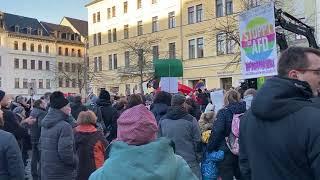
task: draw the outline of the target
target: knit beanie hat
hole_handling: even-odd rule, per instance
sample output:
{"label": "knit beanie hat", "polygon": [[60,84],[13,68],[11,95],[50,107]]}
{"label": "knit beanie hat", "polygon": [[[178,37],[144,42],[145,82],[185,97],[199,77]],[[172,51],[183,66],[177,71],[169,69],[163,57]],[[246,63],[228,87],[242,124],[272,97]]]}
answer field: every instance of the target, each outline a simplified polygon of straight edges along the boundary
{"label": "knit beanie hat", "polygon": [[180,94],[177,94],[173,96],[171,102],[171,106],[180,106],[186,101],[186,97],[185,96]]}
{"label": "knit beanie hat", "polygon": [[64,107],[69,104],[69,101],[65,98],[63,93],[59,91],[56,91],[52,93],[50,97],[50,107],[56,109],[60,109]]}
{"label": "knit beanie hat", "polygon": [[109,92],[105,90],[101,90],[99,97],[99,99],[103,99],[107,101],[110,101],[111,97],[110,99],[110,93]]}
{"label": "knit beanie hat", "polygon": [[1,90],[0,91],[0,101],[2,101],[5,95],[5,92]]}
{"label": "knit beanie hat", "polygon": [[117,122],[118,127],[117,132],[117,141],[122,141],[130,145],[141,145],[146,144],[156,139],[158,130],[158,128],[155,117],[154,117],[153,113],[148,110],[145,106],[141,104],[133,107],[129,109],[122,113]]}

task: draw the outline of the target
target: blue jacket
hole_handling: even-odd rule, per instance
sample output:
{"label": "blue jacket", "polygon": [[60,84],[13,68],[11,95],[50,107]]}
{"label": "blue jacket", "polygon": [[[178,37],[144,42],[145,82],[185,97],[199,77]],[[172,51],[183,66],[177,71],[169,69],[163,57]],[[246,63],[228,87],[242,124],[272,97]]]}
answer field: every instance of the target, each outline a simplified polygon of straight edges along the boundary
{"label": "blue jacket", "polygon": [[104,163],[103,167],[94,172],[90,177],[89,180],[133,180],[137,179],[142,180],[197,180],[197,177],[194,176],[191,170],[185,161],[179,156],[174,154],[174,151],[171,145],[171,141],[164,138],[162,138],[154,142],[144,145],[139,146],[129,145],[123,142],[117,141],[112,144],[111,149],[109,155],[109,159]]}
{"label": "blue jacket", "polygon": [[78,160],[75,150],[75,145],[73,131],[71,125],[67,122],[68,116],[64,114],[61,110],[50,108],[48,113],[42,121],[42,126],[40,140],[41,164],[41,179],[48,180],[71,180],[75,179]]}
{"label": "blue jacket", "polygon": [[21,152],[19,148],[18,144],[14,136],[10,133],[0,130],[0,180],[23,180],[24,178],[24,165],[22,159]]}
{"label": "blue jacket", "polygon": [[218,162],[223,160],[224,158],[224,152],[220,150],[210,153],[205,153],[204,158],[201,164],[201,168],[202,180],[216,180],[218,177],[218,169],[217,164]]}

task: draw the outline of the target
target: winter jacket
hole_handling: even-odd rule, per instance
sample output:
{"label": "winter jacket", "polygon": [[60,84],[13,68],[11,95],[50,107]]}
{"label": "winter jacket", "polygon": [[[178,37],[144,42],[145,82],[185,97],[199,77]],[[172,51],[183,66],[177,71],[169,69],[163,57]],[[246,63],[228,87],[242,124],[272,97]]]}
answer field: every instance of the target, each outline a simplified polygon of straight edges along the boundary
{"label": "winter jacket", "polygon": [[3,180],[24,180],[24,165],[22,159],[21,152],[19,148],[18,144],[14,136],[10,133],[0,130],[0,179]]}
{"label": "winter jacket", "polygon": [[78,103],[73,103],[71,106],[71,113],[75,120],[76,119],[77,119],[79,114],[81,111],[85,111],[87,110],[86,106],[82,105],[82,103],[80,102],[76,102]]}
{"label": "winter jacket", "polygon": [[103,120],[107,129],[108,129],[110,134],[109,135],[106,139],[110,142],[117,137],[117,120],[119,116],[116,109],[112,106],[111,102],[104,99],[99,99],[97,103],[97,104],[100,108]]}
{"label": "winter jacket", "polygon": [[204,153],[204,158],[201,164],[201,168],[202,180],[217,180],[218,178],[218,170],[217,163],[222,160],[223,160],[224,156],[224,152],[220,150],[219,151],[215,151],[211,153]]}
{"label": "winter jacket", "polygon": [[[206,131],[209,130],[211,130],[213,126],[213,122],[215,118],[214,113],[215,112],[210,111],[212,112],[204,113],[202,114],[199,121],[200,132],[201,134]],[[212,118],[210,119],[207,118],[209,117],[212,116]]]}
{"label": "winter jacket", "polygon": [[157,121],[158,124],[160,120],[165,114],[166,114],[169,106],[167,104],[161,103],[154,103],[156,104],[152,104],[150,107],[150,110],[154,115]]}
{"label": "winter jacket", "polygon": [[309,100],[313,95],[308,83],[295,80],[275,77],[266,81],[265,85],[260,89],[252,103],[251,109],[242,117],[240,124],[240,154],[239,158],[241,170],[245,180],[320,180],[320,123],[319,119],[320,115],[320,107],[315,103]]}
{"label": "winter jacket", "polygon": [[104,164],[103,167],[94,172],[90,177],[89,180],[132,180],[136,179],[143,180],[198,180],[192,173],[186,162],[179,156],[174,154],[174,150],[170,144],[172,143],[167,139],[162,138],[158,140],[144,145],[137,146],[133,145],[129,145],[121,141],[116,141],[112,144],[110,152],[109,157]]}
{"label": "winter jacket", "polygon": [[102,132],[97,130],[93,125],[80,125],[75,128],[75,142],[77,154],[79,158],[79,163],[77,171],[77,176],[76,180],[88,180],[89,177],[91,173],[92,173],[103,165],[105,156],[105,150],[107,146],[107,143],[104,137]]}
{"label": "winter jacket", "polygon": [[160,120],[159,127],[159,137],[166,137],[172,140],[175,144],[176,150],[176,154],[182,156],[188,163],[200,162],[200,159],[197,158],[197,153],[201,151],[201,147],[200,142],[201,142],[200,135],[200,131],[199,126],[195,118],[186,112],[183,108],[174,106],[169,108],[167,114]]}
{"label": "winter jacket", "polygon": [[31,111],[30,116],[36,119],[36,121],[35,123],[31,125],[31,143],[35,145],[37,145],[39,142],[41,131],[41,123],[46,114],[46,110],[45,109],[37,108],[36,107]]}
{"label": "winter jacket", "polygon": [[40,140],[41,164],[41,179],[50,180],[74,180],[76,175],[76,169],[78,160],[75,152],[73,131],[71,126],[67,121],[68,115],[64,114],[61,110],[50,108],[48,113],[42,121],[41,126],[42,124]]}
{"label": "winter jacket", "polygon": [[2,128],[3,130],[11,133],[16,137],[17,141],[19,141],[23,138],[28,138],[29,136],[28,131],[24,128],[19,125],[21,124],[19,124],[15,114],[12,112],[8,110],[3,108],[2,110],[3,110],[4,125]]}
{"label": "winter jacket", "polygon": [[232,103],[225,107],[219,111],[218,111],[215,122],[214,122],[210,137],[209,139],[208,148],[207,147],[208,152],[216,151],[218,150],[229,151],[229,150],[226,144],[225,137],[228,137],[231,131],[231,127],[234,113],[235,114],[240,114],[245,112],[246,110],[246,106],[245,102],[235,102],[237,103]]}

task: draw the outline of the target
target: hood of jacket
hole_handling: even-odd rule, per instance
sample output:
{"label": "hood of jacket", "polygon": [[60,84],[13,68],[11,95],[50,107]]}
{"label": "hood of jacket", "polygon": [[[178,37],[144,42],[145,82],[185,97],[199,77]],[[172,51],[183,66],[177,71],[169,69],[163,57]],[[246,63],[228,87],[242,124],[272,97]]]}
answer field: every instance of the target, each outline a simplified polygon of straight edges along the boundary
{"label": "hood of jacket", "polygon": [[264,120],[268,121],[272,121],[279,120],[300,109],[311,102],[310,98],[313,97],[311,88],[307,82],[303,82],[298,80],[276,77],[275,77],[266,81],[265,85],[258,91],[257,96],[253,100],[251,106],[252,113],[258,118]]}
{"label": "hood of jacket", "polygon": [[37,118],[41,115],[45,114],[46,112],[46,110],[45,109],[37,108],[34,107],[31,112],[30,115],[31,116],[35,118]]}
{"label": "hood of jacket", "polygon": [[104,99],[98,99],[96,104],[100,106],[111,106],[112,104],[110,103],[112,102]]}
{"label": "hood of jacket", "polygon": [[184,119],[191,120],[192,122],[193,118],[183,107],[177,106],[172,106],[168,108],[167,113],[162,119],[169,119],[173,120]]}
{"label": "hood of jacket", "polygon": [[163,113],[164,115],[167,111],[169,106],[167,104],[161,103],[156,103],[151,105],[150,110],[154,113],[161,114]]}
{"label": "hood of jacket", "polygon": [[43,120],[42,119],[41,125],[42,127],[47,128],[47,129],[52,127],[58,123],[58,122],[62,121],[66,121],[68,119],[68,115],[67,115],[60,110],[58,109],[50,108],[47,114]]}
{"label": "hood of jacket", "polygon": [[229,105],[225,107],[227,109],[231,111],[233,115],[234,114],[240,114],[245,112],[246,110],[246,102],[242,101],[240,102],[230,103]]}

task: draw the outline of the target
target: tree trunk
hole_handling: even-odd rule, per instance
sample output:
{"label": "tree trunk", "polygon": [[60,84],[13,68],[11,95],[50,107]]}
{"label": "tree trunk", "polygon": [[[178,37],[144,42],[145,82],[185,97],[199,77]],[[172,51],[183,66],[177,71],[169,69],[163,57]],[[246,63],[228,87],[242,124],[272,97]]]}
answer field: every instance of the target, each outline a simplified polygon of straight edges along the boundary
{"label": "tree trunk", "polygon": [[144,95],[143,84],[143,75],[141,75],[140,78],[140,84],[141,94]]}

